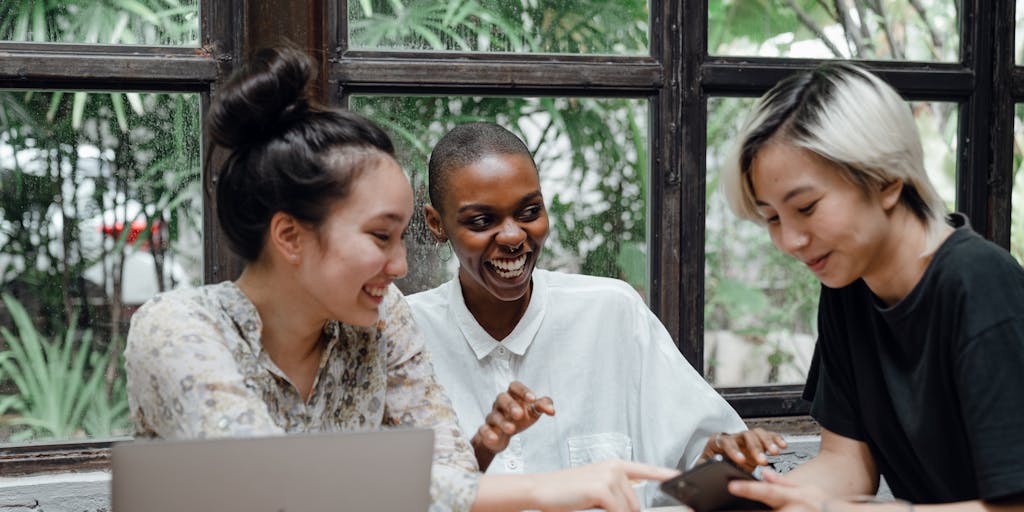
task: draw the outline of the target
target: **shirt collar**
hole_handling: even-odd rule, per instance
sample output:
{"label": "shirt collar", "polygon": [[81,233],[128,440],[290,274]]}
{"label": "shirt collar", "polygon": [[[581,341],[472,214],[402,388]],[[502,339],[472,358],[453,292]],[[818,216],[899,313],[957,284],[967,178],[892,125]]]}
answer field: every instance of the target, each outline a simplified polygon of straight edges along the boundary
{"label": "shirt collar", "polygon": [[224,312],[231,318],[241,336],[254,354],[259,354],[262,350],[261,338],[262,326],[262,321],[254,304],[234,282],[226,281],[210,287]]}
{"label": "shirt collar", "polygon": [[535,269],[532,275],[533,285],[530,302],[523,316],[510,334],[502,341],[496,340],[480,326],[466,306],[458,276],[448,282],[448,301],[455,322],[479,361],[499,347],[503,347],[515,354],[521,356],[525,354],[539,330],[546,311],[547,293],[547,277],[544,270]]}
{"label": "shirt collar", "polygon": [[[263,351],[261,338],[262,328],[262,320],[256,307],[245,293],[233,281],[226,281],[210,287],[221,307],[235,325],[239,333],[253,354],[260,355]],[[329,341],[324,354],[325,358],[338,342],[342,334],[341,323],[334,321],[328,321],[324,328],[325,333]],[[323,366],[323,359],[320,366]]]}

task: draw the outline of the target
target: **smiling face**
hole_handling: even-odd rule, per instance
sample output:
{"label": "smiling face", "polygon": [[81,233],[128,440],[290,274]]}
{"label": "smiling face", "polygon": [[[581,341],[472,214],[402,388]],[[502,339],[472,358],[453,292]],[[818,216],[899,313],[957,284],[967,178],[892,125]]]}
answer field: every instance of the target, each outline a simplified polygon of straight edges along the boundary
{"label": "smiling face", "polygon": [[886,249],[892,237],[890,213],[899,201],[900,185],[898,181],[878,190],[866,191],[844,178],[837,166],[808,150],[781,143],[768,143],[759,150],[751,165],[750,179],[759,212],[765,220],[773,243],[781,250],[803,262],[825,285],[833,288],[844,287],[859,278],[870,278],[886,272]]}
{"label": "smiling face", "polygon": [[532,272],[549,231],[549,224],[536,168],[528,154],[490,154],[470,164],[452,171],[439,208],[427,207],[427,223],[439,239],[448,239],[460,263],[459,276],[467,302],[476,297],[492,297],[506,302],[528,297]]}
{"label": "smiling face", "polygon": [[354,182],[349,195],[334,206],[326,220],[302,239],[302,262],[297,272],[297,279],[308,295],[328,317],[351,325],[370,326],[378,320],[378,309],[389,284],[407,272],[406,251],[402,238],[411,217],[413,200],[411,186],[394,159],[383,155],[376,168],[368,169]]}

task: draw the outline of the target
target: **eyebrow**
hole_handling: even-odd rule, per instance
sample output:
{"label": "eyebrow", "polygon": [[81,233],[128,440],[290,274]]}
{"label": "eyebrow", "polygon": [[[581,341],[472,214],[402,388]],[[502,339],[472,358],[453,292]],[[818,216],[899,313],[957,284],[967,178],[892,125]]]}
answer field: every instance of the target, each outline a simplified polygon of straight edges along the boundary
{"label": "eyebrow", "polygon": [[[787,202],[799,194],[813,190],[812,186],[808,186],[804,185],[793,189],[786,193],[782,200],[783,204]],[[755,205],[760,206],[771,206],[766,203],[762,201],[755,198]]]}
{"label": "eyebrow", "polygon": [[[469,210],[483,210],[485,211],[493,209],[491,205],[479,203],[475,203],[471,204],[465,205],[457,209],[457,215]],[[519,201],[518,205],[520,206],[543,196],[539,190],[528,194]]]}
{"label": "eyebrow", "polygon": [[385,212],[387,213],[382,213],[374,217],[374,219],[383,219],[392,221],[398,223],[404,222],[404,217],[399,214],[391,212]]}

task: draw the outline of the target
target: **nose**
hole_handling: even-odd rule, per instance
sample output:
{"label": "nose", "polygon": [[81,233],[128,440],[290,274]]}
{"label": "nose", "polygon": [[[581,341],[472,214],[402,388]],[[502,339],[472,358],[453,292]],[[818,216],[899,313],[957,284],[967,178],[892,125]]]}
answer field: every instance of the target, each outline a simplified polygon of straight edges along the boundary
{"label": "nose", "polygon": [[406,275],[408,270],[407,255],[405,244],[396,244],[394,249],[390,255],[385,266],[385,273],[395,279],[400,279]]}
{"label": "nose", "polygon": [[808,232],[801,225],[789,223],[791,224],[780,224],[777,235],[775,238],[776,244],[782,251],[793,256],[802,249],[807,246],[810,239]]}
{"label": "nose", "polygon": [[509,218],[504,221],[500,227],[495,239],[497,243],[512,248],[517,248],[521,246],[526,239],[526,233],[519,224],[514,221],[514,219]]}

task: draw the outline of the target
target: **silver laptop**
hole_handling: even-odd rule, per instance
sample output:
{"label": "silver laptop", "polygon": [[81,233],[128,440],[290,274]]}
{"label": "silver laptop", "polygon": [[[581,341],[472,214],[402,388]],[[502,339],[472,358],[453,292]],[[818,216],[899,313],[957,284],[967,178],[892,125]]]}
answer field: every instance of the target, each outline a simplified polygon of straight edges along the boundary
{"label": "silver laptop", "polygon": [[433,445],[433,431],[428,429],[403,429],[377,432],[291,435],[276,437],[170,441],[134,441],[113,446],[112,512],[313,512],[336,511],[426,511],[430,504],[429,490]]}

